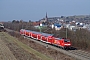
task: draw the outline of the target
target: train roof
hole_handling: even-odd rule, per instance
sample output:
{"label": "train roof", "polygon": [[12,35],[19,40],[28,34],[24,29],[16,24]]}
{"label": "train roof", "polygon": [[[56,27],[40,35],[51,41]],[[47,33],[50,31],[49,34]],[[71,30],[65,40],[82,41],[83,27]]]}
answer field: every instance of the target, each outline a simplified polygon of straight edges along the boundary
{"label": "train roof", "polygon": [[47,36],[54,36],[52,34],[42,33],[41,32],[42,35]]}
{"label": "train roof", "polygon": [[37,34],[41,34],[39,32],[28,30],[25,31],[30,32]]}
{"label": "train roof", "polygon": [[63,38],[56,38],[54,39],[60,40]]}
{"label": "train roof", "polygon": [[59,40],[70,41],[69,39],[57,38],[54,39]]}
{"label": "train roof", "polygon": [[[53,36],[53,34],[51,34],[39,32],[34,31],[30,30],[20,29],[22,30],[26,30],[24,31],[31,32],[37,34],[39,34],[45,36]],[[65,38],[54,38],[58,40],[65,39]],[[69,40],[70,39],[68,39],[68,40]],[[66,40],[67,40],[67,39],[66,39]]]}
{"label": "train roof", "polygon": [[28,30],[25,31],[30,32],[37,34],[40,34],[46,36],[53,36],[53,34],[43,33],[34,31]]}

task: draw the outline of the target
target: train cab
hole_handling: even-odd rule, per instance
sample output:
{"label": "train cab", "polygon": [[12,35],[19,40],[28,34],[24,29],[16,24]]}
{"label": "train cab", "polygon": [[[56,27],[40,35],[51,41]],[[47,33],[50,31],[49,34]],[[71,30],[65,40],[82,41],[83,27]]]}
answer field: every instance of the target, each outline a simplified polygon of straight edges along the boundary
{"label": "train cab", "polygon": [[21,35],[25,35],[25,30],[23,29],[21,29],[20,32]]}
{"label": "train cab", "polygon": [[21,35],[23,35],[23,29],[21,29],[20,32]]}
{"label": "train cab", "polygon": [[56,38],[54,40],[54,45],[56,45],[65,49],[70,47],[71,45],[71,43],[69,39]]}
{"label": "train cab", "polygon": [[71,43],[69,39],[64,39],[64,47],[67,48],[71,46]]}

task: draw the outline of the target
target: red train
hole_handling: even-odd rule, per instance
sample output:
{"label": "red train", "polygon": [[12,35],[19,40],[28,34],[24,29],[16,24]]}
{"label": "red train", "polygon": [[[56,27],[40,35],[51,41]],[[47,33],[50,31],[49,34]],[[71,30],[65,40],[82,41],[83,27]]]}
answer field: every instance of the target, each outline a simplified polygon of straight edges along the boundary
{"label": "red train", "polygon": [[20,34],[34,39],[39,40],[46,43],[58,46],[58,47],[62,47],[62,48],[66,49],[71,47],[71,43],[69,39],[59,38],[54,37],[52,34],[42,33],[34,31],[27,30],[23,29],[21,29],[20,32]]}

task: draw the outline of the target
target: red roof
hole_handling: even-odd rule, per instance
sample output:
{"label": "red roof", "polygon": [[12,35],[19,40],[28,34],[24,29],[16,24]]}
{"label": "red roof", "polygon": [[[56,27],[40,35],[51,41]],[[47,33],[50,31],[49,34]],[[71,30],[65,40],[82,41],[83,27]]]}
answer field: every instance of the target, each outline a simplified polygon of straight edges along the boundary
{"label": "red roof", "polygon": [[33,25],[36,26],[40,24],[40,22],[33,22]]}

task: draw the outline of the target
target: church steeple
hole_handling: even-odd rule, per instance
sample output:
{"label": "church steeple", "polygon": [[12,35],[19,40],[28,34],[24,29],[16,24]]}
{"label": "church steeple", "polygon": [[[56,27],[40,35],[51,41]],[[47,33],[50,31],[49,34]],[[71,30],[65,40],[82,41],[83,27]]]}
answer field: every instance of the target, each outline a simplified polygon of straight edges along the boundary
{"label": "church steeple", "polygon": [[46,19],[47,17],[47,11],[46,13]]}
{"label": "church steeple", "polygon": [[46,15],[45,20],[48,21],[47,13],[46,11]]}

